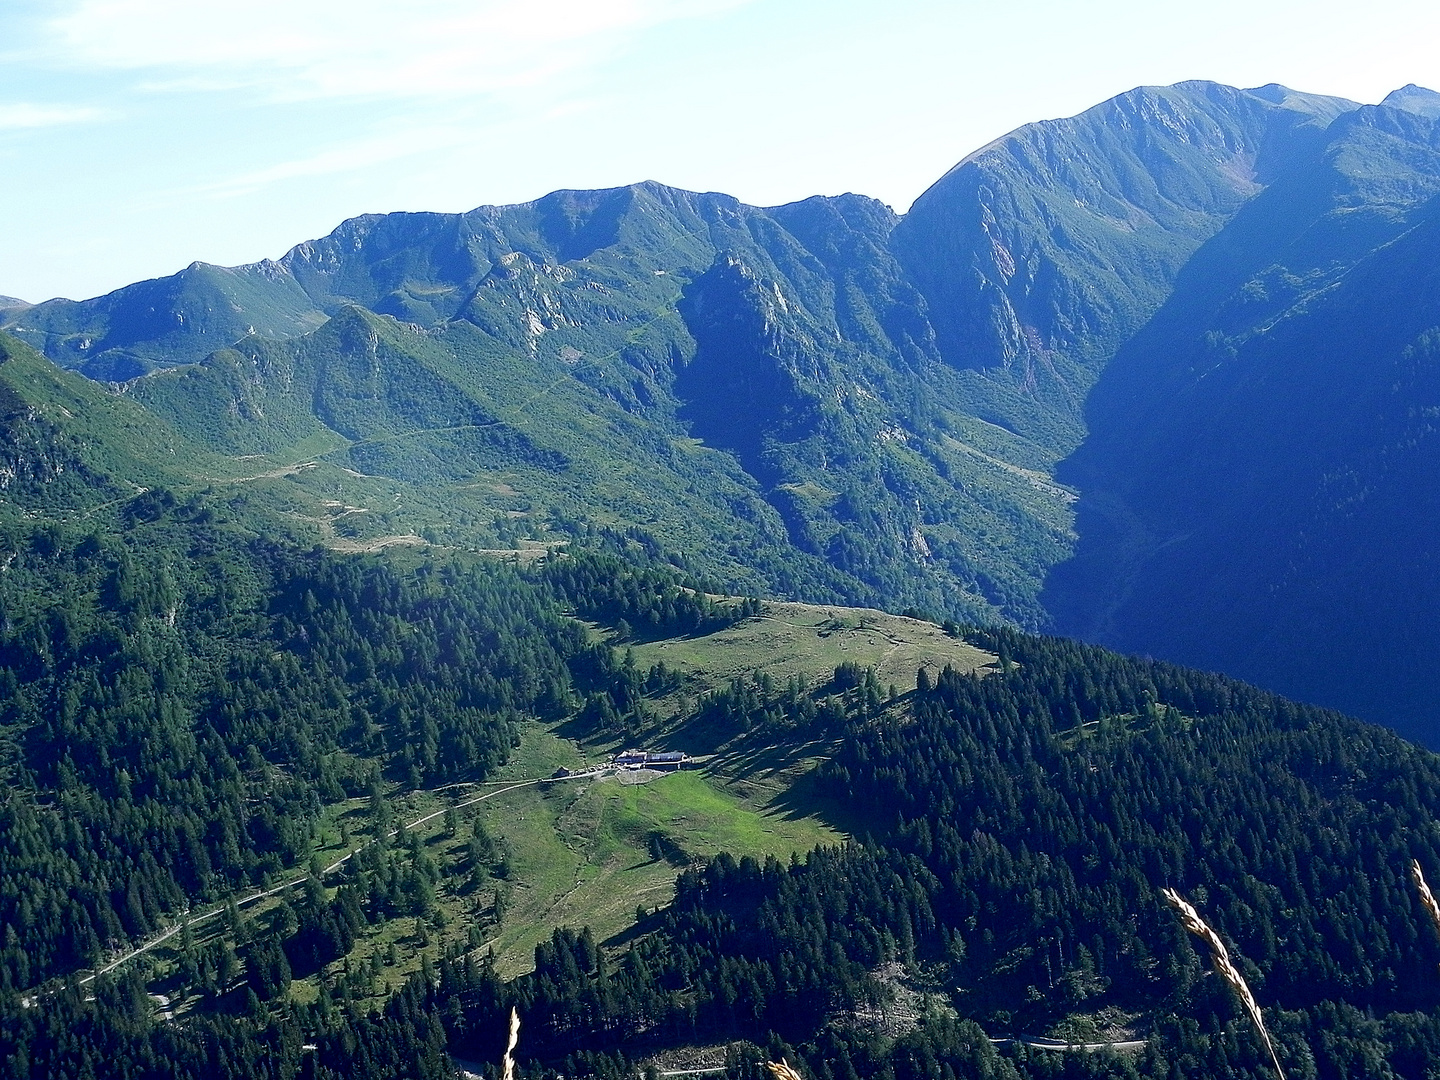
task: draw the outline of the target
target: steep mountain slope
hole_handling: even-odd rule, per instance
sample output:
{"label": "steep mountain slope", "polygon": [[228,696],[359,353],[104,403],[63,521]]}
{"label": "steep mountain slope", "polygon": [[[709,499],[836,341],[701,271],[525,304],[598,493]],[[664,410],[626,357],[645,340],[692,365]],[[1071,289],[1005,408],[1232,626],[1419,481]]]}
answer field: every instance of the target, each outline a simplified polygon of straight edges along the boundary
{"label": "steep mountain slope", "polygon": [[23,343],[0,333],[0,440],[5,447],[0,467],[0,516],[40,512],[55,519],[80,519],[94,512],[97,506],[142,492],[151,486],[186,484],[197,470],[226,468],[227,461],[216,458],[133,402],[110,394],[92,382],[60,369]]}
{"label": "steep mountain slope", "polygon": [[1432,435],[1440,390],[1433,373],[1440,322],[1440,131],[1430,113],[1384,106],[1363,108],[1338,120],[1313,159],[1255,199],[1182,272],[1171,300],[1105,371],[1089,403],[1090,438],[1060,472],[1083,489],[1076,558],[1054,572],[1045,599],[1062,631],[1238,674],[1387,723],[1433,744],[1440,742],[1440,711],[1433,702],[1434,611],[1440,598],[1440,577],[1429,538],[1440,524],[1434,497],[1440,462]]}
{"label": "steep mountain slope", "polygon": [[1135,90],[1072,119],[1027,126],[965,160],[923,197],[904,221],[878,202],[851,195],[764,209],[648,183],[598,192],[557,192],[531,203],[455,213],[362,216],[274,261],[231,270],[202,266],[86,302],[54,301],[11,314],[7,326],[59,362],[106,381],[203,360],[201,369],[136,381],[129,392],[190,436],[230,455],[268,454],[276,467],[316,458],[370,477],[369,491],[403,480],[415,530],[471,546],[495,544],[494,515],[521,512],[528,536],[548,542],[561,522],[641,529],[742,588],[1041,626],[1048,620],[1036,597],[1046,569],[1069,554],[1074,493],[1052,480],[1053,465],[1081,439],[1081,403],[1109,353],[1163,301],[1180,264],[1351,104],[1271,87],[1252,92],[1196,83]]}
{"label": "steep mountain slope", "polygon": [[137,283],[89,301],[52,300],[7,314],[5,328],[66,367],[77,368],[94,379],[118,382],[136,377],[158,366],[192,361],[253,331],[275,337],[293,335],[312,327],[324,319],[282,266],[269,261],[249,266],[223,268],[197,262],[174,276]]}
{"label": "steep mountain slope", "polygon": [[[885,247],[896,218],[885,206],[857,196],[813,200],[766,212],[728,199],[645,184],[606,192],[561,192],[531,204],[446,218],[430,215],[361,219],[291,253],[280,264],[328,307],[332,323],[283,343],[258,332],[194,365],[133,382],[127,394],[221,453],[309,456],[412,486],[404,502],[434,508],[416,527],[460,544],[490,544],[493,515],[521,512],[537,539],[564,521],[640,528],[736,585],[813,598],[920,607],[974,619],[1039,620],[1033,592],[1045,566],[1064,554],[1070,494],[1045,479],[1046,455],[1027,441],[957,410],[958,375],[936,355],[921,300]],[[334,307],[342,290],[361,301]],[[412,319],[376,318],[386,307]]]}
{"label": "steep mountain slope", "polygon": [[1069,119],[1027,125],[968,156],[921,196],[894,234],[896,254],[927,299],[939,349],[953,365],[991,370],[990,380],[1046,402],[1060,419],[1048,440],[1053,449],[1069,451],[1081,433],[1079,409],[1095,376],[1114,352],[1163,302],[1187,259],[1244,204],[1320,138],[1333,117],[1356,107],[1346,100],[1298,94],[1276,85],[1246,92],[1204,81],[1133,90]]}
{"label": "steep mountain slope", "polygon": [[[901,217],[854,194],[764,209],[648,183],[460,213],[362,216],[272,262],[230,270],[201,266],[90,301],[8,309],[7,326],[59,362],[106,381],[167,367],[126,385],[125,396],[216,456],[204,475],[253,477],[249,489],[325,541],[360,547],[426,540],[473,549],[560,543],[600,526],[664,547],[737,589],[1045,627],[1223,669],[1418,731],[1440,720],[1423,702],[1423,600],[1435,578],[1416,556],[1368,536],[1404,534],[1382,506],[1422,505],[1420,449],[1396,472],[1399,415],[1429,408],[1420,383],[1403,380],[1381,412],[1372,395],[1430,324],[1422,284],[1425,202],[1440,193],[1439,94],[1409,85],[1374,108],[1270,86],[1246,91],[1200,82],[1134,90],[1072,118],[1029,125],[966,157]],[[1373,493],[1339,525],[1322,509],[1344,475],[1368,493],[1383,462],[1389,504]],[[1344,657],[1397,664],[1395,676],[1363,688]],[[1289,386],[1237,374],[1263,352]]]}
{"label": "steep mountain slope", "polygon": [[1434,91],[1411,83],[1390,93],[1380,104],[1403,111],[1431,118],[1440,117],[1440,95]]}

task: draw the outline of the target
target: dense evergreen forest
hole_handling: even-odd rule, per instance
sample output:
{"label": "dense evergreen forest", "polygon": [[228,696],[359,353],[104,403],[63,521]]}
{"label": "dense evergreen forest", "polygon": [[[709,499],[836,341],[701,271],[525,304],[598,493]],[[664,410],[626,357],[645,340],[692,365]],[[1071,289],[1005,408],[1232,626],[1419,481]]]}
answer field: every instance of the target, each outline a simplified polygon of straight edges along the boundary
{"label": "dense evergreen forest", "polygon": [[[820,773],[825,786],[877,824],[859,843],[785,866],[722,858],[681,878],[675,903],[656,919],[653,933],[612,966],[581,937],[560,936],[537,952],[537,973],[506,989],[485,979],[458,994],[463,1019],[451,1037],[493,1053],[504,1010],[513,1004],[527,1017],[561,1073],[583,1067],[554,1060],[565,1046],[578,1051],[733,1038],[793,1048],[817,1076],[1022,1075],[1266,1076],[1261,1053],[1224,983],[1210,975],[1157,891],[1171,884],[1201,899],[1212,922],[1234,943],[1271,1019],[1289,1076],[1426,1076],[1440,1050],[1440,950],[1406,874],[1410,857],[1436,867],[1440,769],[1433,758],[1387,733],[1226,680],[1063,642],[994,631],[976,639],[999,653],[1008,674],[981,678],[944,673],[898,716],[858,688],[848,696],[849,722],[840,752]],[[1149,1049],[1132,1059],[997,1051],[986,1036],[1035,1031],[1065,1016],[1108,1007],[1142,1018]],[[832,1020],[888,996],[874,972],[893,960],[932,973],[959,1015],[940,1009],[896,1041]]]}
{"label": "dense evergreen forest", "polygon": [[6,926],[0,982],[18,988],[87,963],[102,950],[148,931],[162,912],[174,912],[192,899],[218,896],[304,861],[321,803],[367,791],[386,774],[410,786],[484,774],[508,753],[516,711],[554,713],[567,705],[566,656],[581,647],[583,634],[508,570],[424,564],[405,574],[378,562],[348,562],[242,539],[203,520],[205,513],[146,495],[130,506],[137,520],[117,538],[55,530],[5,538],[9,567],[0,584],[5,619],[0,637],[0,721],[6,738],[8,783],[0,802],[4,879],[0,916]]}
{"label": "dense evergreen forest", "polygon": [[553,562],[543,568],[542,577],[559,600],[579,615],[615,628],[620,639],[664,637],[712,632],[759,612],[759,601],[751,597],[737,603],[719,603],[705,591],[704,583],[680,577],[673,566],[636,565],[635,560],[608,553],[581,552],[575,557]]}
{"label": "dense evergreen forest", "polygon": [[[161,1020],[134,972],[26,991],[149,929],[164,913],[303,863],[318,807],[342,794],[484,774],[505,756],[518,711],[562,714],[601,694],[620,715],[641,677],[619,660],[596,666],[594,644],[560,611],[582,609],[641,628],[718,615],[655,564],[627,573],[602,554],[536,572],[417,559],[409,565],[279,549],[160,494],[130,502],[122,533],[11,529],[4,577],[7,787],[0,833],[5,942],[0,1057],[14,1076],[447,1077],[449,1057],[498,1062],[511,1007],[523,1016],[522,1071],[531,1076],[634,1076],[634,1061],[665,1047],[744,1041],[731,1074],[752,1077],[761,1057],[785,1055],[816,1078],[1269,1076],[1262,1052],[1226,985],[1212,975],[1157,891],[1168,884],[1192,896],[1241,957],[1291,1077],[1430,1076],[1440,1064],[1440,950],[1405,874],[1411,857],[1440,872],[1440,762],[1387,732],[1215,676],[1002,630],[970,634],[1001,661],[992,675],[924,674],[914,694],[891,700],[868,672],[846,670],[811,695],[772,685],[738,686],[698,704],[727,720],[842,734],[813,782],[867,825],[852,843],[784,863],[722,856],[682,873],[672,903],[647,915],[627,946],[605,949],[580,927],[539,945],[534,973],[505,982],[482,952],[448,949],[373,1014],[352,999],[350,962],[311,1005],[286,1003],[288,981],[342,960],[365,925],[424,907],[425,855],[402,835],[302,890],[285,920],[243,928],[237,947],[200,950],[189,976],[215,1005]],[[1084,1024],[1097,1015],[1119,1016],[1146,1048],[1135,1053],[1062,1054],[1005,1043],[1006,1036]],[[914,1022],[891,1031],[862,1020],[894,1006],[896,966],[927,992]]]}

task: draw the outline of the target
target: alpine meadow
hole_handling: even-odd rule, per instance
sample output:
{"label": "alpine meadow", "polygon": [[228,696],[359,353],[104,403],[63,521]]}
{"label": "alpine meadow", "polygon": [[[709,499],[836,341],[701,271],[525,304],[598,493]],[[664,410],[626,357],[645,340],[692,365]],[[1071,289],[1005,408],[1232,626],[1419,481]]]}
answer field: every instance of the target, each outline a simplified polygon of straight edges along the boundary
{"label": "alpine meadow", "polygon": [[1375,106],[1290,90],[1195,81],[1129,91],[1070,118],[1028,124],[958,161],[903,214],[858,193],[762,207],[649,182],[457,212],[357,216],[273,261],[187,269],[85,301],[0,299],[0,1056],[14,1078],[623,1080],[713,1074],[726,1080],[1424,1079],[1440,1069],[1440,845],[1440,351],[1440,94],[1410,84]]}

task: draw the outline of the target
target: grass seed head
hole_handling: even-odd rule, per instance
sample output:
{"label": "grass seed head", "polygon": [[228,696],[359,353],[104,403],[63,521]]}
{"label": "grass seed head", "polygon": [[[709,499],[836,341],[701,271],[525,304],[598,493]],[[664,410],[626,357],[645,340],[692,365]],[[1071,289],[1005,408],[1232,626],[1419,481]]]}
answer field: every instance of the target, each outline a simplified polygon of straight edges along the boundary
{"label": "grass seed head", "polygon": [[1279,1077],[1285,1079],[1273,1044],[1266,1028],[1260,1008],[1247,984],[1231,959],[1227,948],[1216,932],[1202,919],[1197,910],[1174,889],[1166,888],[1161,891],[1164,899],[1178,912],[1187,931],[1204,941],[1210,951],[1212,966],[1235,991],[1271,1056],[1274,1069]]}
{"label": "grass seed head", "polygon": [[1411,876],[1418,890],[1422,903],[1438,935],[1440,935],[1440,908],[1425,878],[1419,860],[1412,860],[1411,868]]}
{"label": "grass seed head", "polygon": [[508,1042],[503,1060],[503,1080],[514,1080],[514,1071],[515,1065],[513,1053],[517,1045],[520,1028],[520,1022],[517,1010],[512,1007],[509,1030]]}
{"label": "grass seed head", "polygon": [[1425,878],[1419,860],[1412,860],[1411,869],[1411,875],[1419,893],[1422,903],[1438,934],[1440,934],[1440,906],[1437,902]]}
{"label": "grass seed head", "polygon": [[802,1076],[783,1059],[780,1063],[767,1062],[767,1066],[774,1080],[803,1080]]}

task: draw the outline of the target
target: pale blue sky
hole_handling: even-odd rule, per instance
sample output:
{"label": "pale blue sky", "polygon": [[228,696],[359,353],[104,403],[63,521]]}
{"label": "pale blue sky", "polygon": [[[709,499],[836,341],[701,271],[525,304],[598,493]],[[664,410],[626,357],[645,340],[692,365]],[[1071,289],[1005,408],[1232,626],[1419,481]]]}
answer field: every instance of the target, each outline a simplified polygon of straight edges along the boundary
{"label": "pale blue sky", "polygon": [[1071,114],[1136,85],[1204,77],[1245,87],[1271,82],[1373,102],[1407,81],[1440,88],[1440,5],[1432,3],[1233,0],[1175,3],[1098,0],[988,2],[922,0],[313,0],[0,0],[0,293],[37,301],[59,294],[79,298],[176,270],[195,259],[229,265],[274,256],[358,213],[394,210],[457,210],[534,198],[556,188],[609,186],[645,179],[728,193],[761,205],[850,190],[875,195],[901,210],[965,153],[1027,121]]}

